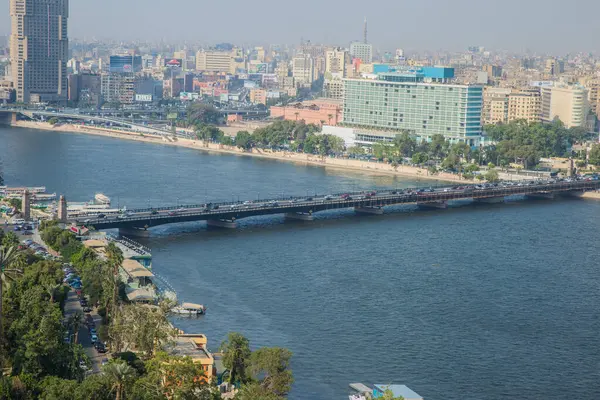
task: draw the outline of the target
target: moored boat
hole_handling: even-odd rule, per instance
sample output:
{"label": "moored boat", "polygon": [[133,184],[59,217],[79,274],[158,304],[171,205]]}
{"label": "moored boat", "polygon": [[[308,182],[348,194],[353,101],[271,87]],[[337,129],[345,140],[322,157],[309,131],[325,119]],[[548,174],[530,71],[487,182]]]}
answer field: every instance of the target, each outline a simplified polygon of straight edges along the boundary
{"label": "moored boat", "polygon": [[179,314],[188,315],[203,315],[206,311],[206,307],[202,305],[193,303],[182,303],[181,305],[171,308],[171,312]]}

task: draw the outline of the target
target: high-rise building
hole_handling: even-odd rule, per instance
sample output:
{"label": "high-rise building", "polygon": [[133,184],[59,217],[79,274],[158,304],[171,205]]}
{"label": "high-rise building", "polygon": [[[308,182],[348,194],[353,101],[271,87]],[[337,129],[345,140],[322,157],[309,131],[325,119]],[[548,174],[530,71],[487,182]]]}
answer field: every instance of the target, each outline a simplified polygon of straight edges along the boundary
{"label": "high-rise building", "polygon": [[337,48],[332,50],[327,51],[325,61],[326,59],[325,73],[334,74],[340,74],[343,78],[347,77],[347,70],[351,65],[349,53],[344,49]]}
{"label": "high-rise building", "polygon": [[298,87],[310,87],[315,80],[314,59],[310,55],[306,54],[300,54],[293,58],[292,63],[292,75],[294,79],[295,83]]}
{"label": "high-rise building", "polygon": [[142,57],[138,55],[112,55],[109,59],[109,72],[128,73],[136,73],[142,71]]}
{"label": "high-rise building", "polygon": [[502,77],[502,74],[503,70],[501,66],[493,65],[486,65],[483,67],[483,71],[487,72],[488,77],[491,78],[498,78]]}
{"label": "high-rise building", "polygon": [[545,86],[541,87],[541,119],[545,122],[551,122],[556,118],[560,119],[567,128],[576,127],[585,127],[589,106],[587,89],[579,85],[568,85],[555,83],[553,86]]}
{"label": "high-rise building", "polygon": [[350,45],[350,55],[354,58],[358,58],[364,63],[368,64],[372,63],[373,57],[373,49],[372,44],[360,42],[352,42]]}
{"label": "high-rise building", "polygon": [[12,69],[11,73],[16,91],[17,102],[64,102],[67,98],[67,72],[66,63],[68,59],[68,38],[67,34],[68,0],[10,0],[11,27],[12,31],[10,41],[10,54]]}
{"label": "high-rise building", "polygon": [[198,51],[196,55],[196,70],[199,72],[212,72],[235,73],[235,68],[234,59],[232,56],[231,52],[219,51]]}
{"label": "high-rise building", "polygon": [[554,58],[550,58],[546,60],[546,62],[544,72],[546,74],[551,76],[555,76],[564,73],[565,69],[565,65],[563,60],[561,60]]}
{"label": "high-rise building", "polygon": [[478,85],[452,84],[448,82],[454,77],[454,70],[450,68],[428,68],[424,67],[414,71],[381,73],[374,79],[344,79],[343,121],[346,125],[395,134],[406,131],[418,139],[426,139],[435,134],[441,134],[455,142],[461,141],[473,145],[477,143],[482,133],[482,125],[481,120],[483,87]]}

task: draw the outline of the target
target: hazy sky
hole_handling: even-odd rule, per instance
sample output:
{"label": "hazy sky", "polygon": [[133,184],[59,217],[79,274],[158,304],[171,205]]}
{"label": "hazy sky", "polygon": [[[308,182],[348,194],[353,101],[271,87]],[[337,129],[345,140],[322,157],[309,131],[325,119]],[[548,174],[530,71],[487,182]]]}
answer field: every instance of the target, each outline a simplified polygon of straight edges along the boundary
{"label": "hazy sky", "polygon": [[[299,43],[301,37],[310,41],[346,45],[350,40],[362,39],[362,26],[365,15],[369,22],[369,41],[382,50],[398,48],[421,50],[435,50],[439,49],[460,50],[472,44],[494,49],[563,53],[571,51],[600,51],[600,25],[597,18],[600,13],[600,0],[385,0],[369,1],[347,0],[307,0],[293,1],[271,0],[233,0],[219,1],[195,0],[70,0],[70,37],[129,39],[146,38],[214,43],[224,41],[236,43]],[[8,0],[0,0],[0,34],[10,34]]]}

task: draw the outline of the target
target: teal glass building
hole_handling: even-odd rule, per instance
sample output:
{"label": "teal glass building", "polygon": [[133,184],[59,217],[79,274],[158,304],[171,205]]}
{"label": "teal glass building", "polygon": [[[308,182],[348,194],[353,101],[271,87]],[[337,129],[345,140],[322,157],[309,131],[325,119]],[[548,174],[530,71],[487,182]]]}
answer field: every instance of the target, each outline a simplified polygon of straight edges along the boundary
{"label": "teal glass building", "polygon": [[478,143],[482,132],[482,122],[481,118],[483,97],[483,87],[479,85],[468,85],[448,83],[454,76],[453,68],[425,67],[399,72],[386,72],[378,74],[371,79],[344,79],[343,122],[345,126],[385,132],[384,136],[394,135],[403,132],[408,132],[419,140],[428,140],[435,134],[440,134],[454,142],[464,142],[474,146]]}

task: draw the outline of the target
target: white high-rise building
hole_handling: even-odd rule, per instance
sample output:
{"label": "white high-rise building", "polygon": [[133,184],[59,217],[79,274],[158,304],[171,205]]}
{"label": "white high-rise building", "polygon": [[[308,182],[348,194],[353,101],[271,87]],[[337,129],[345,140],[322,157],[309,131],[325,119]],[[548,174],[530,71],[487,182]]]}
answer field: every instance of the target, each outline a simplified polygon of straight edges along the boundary
{"label": "white high-rise building", "polygon": [[541,87],[541,119],[545,122],[552,122],[556,117],[568,128],[575,127],[585,127],[587,115],[589,111],[589,106],[587,89],[579,85],[569,85],[556,83],[554,86]]}

